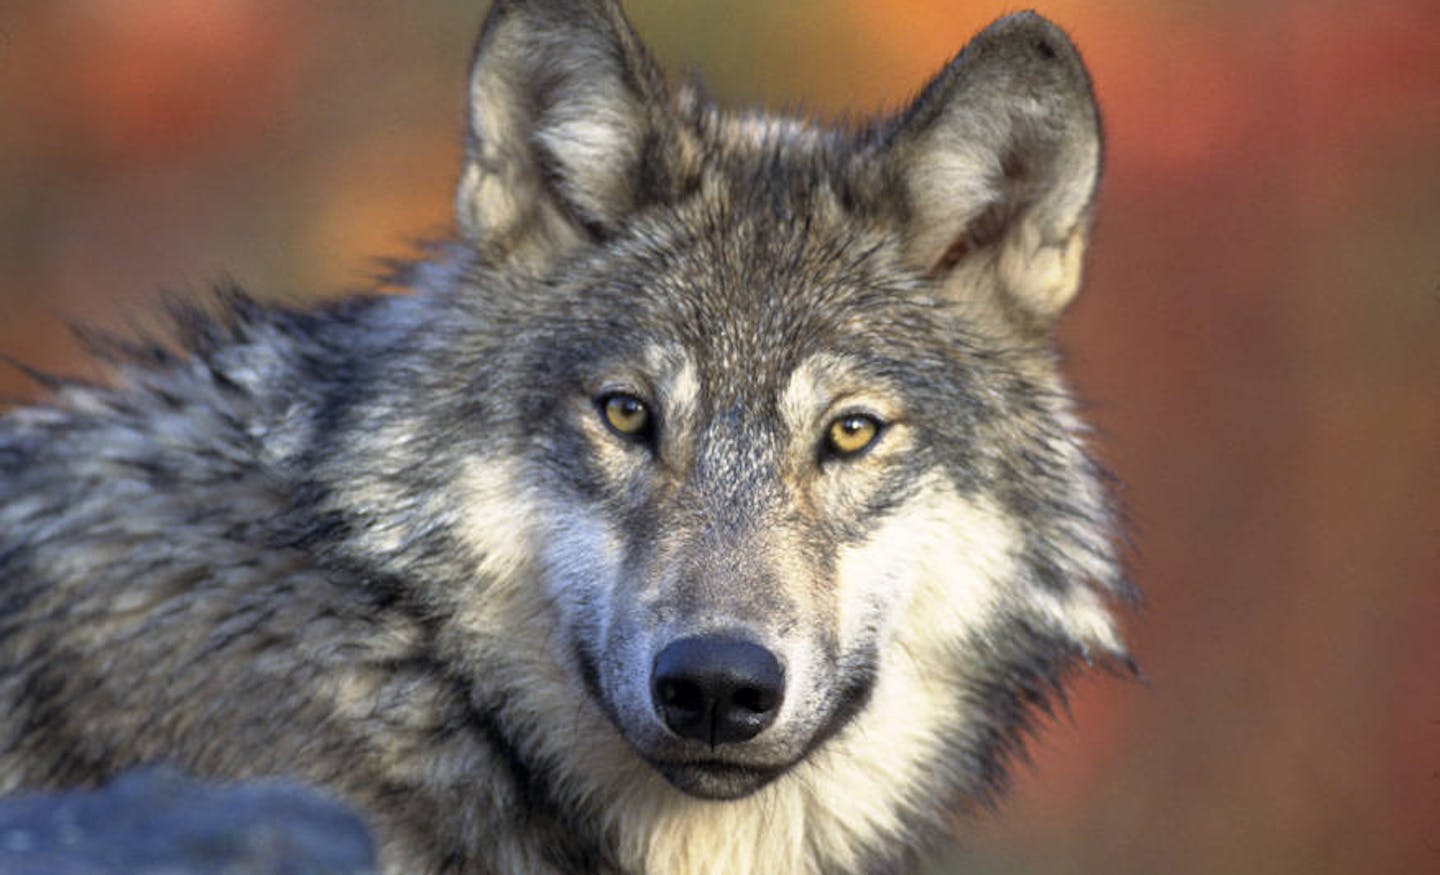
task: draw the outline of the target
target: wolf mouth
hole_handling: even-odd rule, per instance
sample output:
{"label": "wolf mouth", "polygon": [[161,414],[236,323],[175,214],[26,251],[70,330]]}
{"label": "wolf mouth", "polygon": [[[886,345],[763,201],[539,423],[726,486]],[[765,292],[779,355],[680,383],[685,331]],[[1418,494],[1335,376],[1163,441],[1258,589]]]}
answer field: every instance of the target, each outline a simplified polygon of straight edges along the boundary
{"label": "wolf mouth", "polygon": [[696,797],[715,800],[731,800],[740,798],[757,791],[792,768],[796,763],[774,766],[761,766],[747,765],[716,759],[692,761],[674,761],[647,759],[648,763],[671,784],[682,791]]}

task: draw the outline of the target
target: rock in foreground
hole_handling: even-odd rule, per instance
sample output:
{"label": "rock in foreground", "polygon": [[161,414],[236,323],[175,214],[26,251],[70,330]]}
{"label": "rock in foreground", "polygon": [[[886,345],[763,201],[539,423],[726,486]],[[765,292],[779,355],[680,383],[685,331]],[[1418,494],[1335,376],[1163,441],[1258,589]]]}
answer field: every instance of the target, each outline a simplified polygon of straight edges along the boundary
{"label": "rock in foreground", "polygon": [[277,780],[222,784],[199,782],[167,768],[127,773],[100,790],[26,794],[0,798],[0,875],[272,875],[370,875],[376,870],[373,844],[361,819],[347,808],[312,789]]}

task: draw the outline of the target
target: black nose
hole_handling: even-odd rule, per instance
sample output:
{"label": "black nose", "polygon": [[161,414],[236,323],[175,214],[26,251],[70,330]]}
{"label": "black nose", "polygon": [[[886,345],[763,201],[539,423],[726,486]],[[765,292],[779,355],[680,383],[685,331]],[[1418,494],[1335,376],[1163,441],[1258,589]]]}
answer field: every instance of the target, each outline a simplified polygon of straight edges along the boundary
{"label": "black nose", "polygon": [[681,737],[706,742],[713,748],[720,743],[746,741],[756,736],[774,720],[784,695],[784,674],[778,660],[770,651],[754,643],[727,637],[705,636],[681,639],[666,646],[657,656],[652,673],[652,700],[665,725]]}

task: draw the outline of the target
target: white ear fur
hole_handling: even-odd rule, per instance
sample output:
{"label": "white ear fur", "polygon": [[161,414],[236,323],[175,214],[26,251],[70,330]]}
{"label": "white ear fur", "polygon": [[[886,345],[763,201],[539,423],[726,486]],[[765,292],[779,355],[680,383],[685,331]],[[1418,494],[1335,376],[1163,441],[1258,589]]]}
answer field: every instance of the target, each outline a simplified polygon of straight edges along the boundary
{"label": "white ear fur", "polygon": [[1002,245],[998,267],[1000,284],[1009,291],[1023,311],[1048,319],[1058,315],[1075,296],[1080,287],[1083,256],[1088,234],[1088,226],[1077,218],[1067,228],[1063,226],[1052,233],[1067,234],[1061,238],[1045,237],[1045,230],[1033,221],[1022,221]]}

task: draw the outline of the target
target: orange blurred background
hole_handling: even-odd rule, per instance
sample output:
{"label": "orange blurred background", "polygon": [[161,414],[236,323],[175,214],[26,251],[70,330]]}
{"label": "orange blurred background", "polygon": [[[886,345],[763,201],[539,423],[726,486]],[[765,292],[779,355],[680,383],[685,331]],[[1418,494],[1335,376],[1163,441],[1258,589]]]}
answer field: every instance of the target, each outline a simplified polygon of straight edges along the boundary
{"label": "orange blurred background", "polygon": [[[1440,871],[1440,6],[1433,2],[1055,0],[1040,9],[1069,29],[1089,60],[1106,118],[1107,169],[1085,291],[1061,331],[1077,386],[1091,403],[1102,455],[1125,483],[1146,605],[1126,620],[1149,686],[1089,678],[1074,693],[1072,713],[1047,727],[1003,809],[968,826],[968,849],[947,868],[980,873],[1415,873]],[[230,275],[263,296],[330,295],[368,284],[377,257],[406,254],[410,241],[446,233],[459,152],[463,81],[481,2],[342,0],[6,0],[0,7],[0,352],[40,368],[93,375],[65,326],[69,320],[110,328],[143,322],[161,290],[194,294]],[[837,114],[897,107],[977,29],[1012,6],[953,0],[632,0],[631,17],[670,70],[697,69],[723,98]],[[0,397],[27,400],[39,394],[15,369],[0,369]]]}

